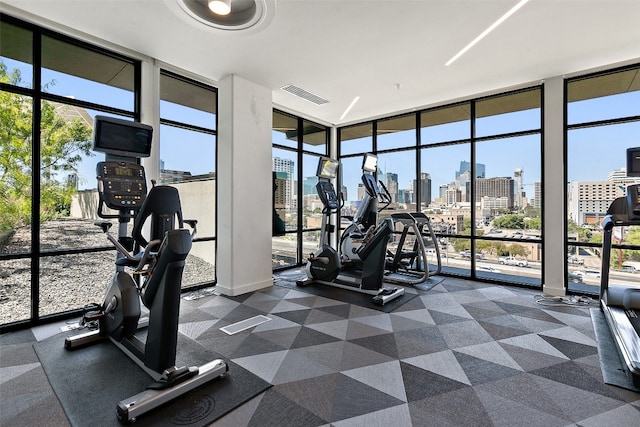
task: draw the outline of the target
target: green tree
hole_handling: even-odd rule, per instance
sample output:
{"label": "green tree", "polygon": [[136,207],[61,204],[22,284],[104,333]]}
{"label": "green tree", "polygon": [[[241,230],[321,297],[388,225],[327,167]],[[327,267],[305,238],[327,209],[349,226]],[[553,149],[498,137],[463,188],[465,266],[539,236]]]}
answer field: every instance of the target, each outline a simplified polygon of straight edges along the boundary
{"label": "green tree", "polygon": [[512,256],[519,257],[527,257],[529,253],[529,252],[526,248],[521,245],[515,244],[513,244],[508,247],[509,254]]}
{"label": "green tree", "polygon": [[[68,176],[77,172],[77,167],[83,155],[91,155],[91,128],[78,119],[70,120],[64,118],[58,113],[54,104],[43,100],[40,107],[41,111],[40,162],[39,168],[34,170],[31,160],[32,142],[32,99],[15,93],[0,91],[0,231],[27,225],[31,222],[31,181],[33,173],[39,173],[41,178],[40,189],[40,220],[44,221],[58,217],[68,215],[72,196],[77,189],[66,180]],[[6,65],[0,61],[0,82],[17,85],[22,81],[19,70],[8,71]]]}
{"label": "green tree", "polygon": [[532,218],[525,220],[525,226],[527,229],[536,230],[541,230],[542,228],[541,222],[541,218],[537,217],[538,218]]}
{"label": "green tree", "polygon": [[512,229],[519,229],[521,230],[525,228],[524,217],[523,215],[515,214],[509,214],[494,219],[493,223],[495,228]]}

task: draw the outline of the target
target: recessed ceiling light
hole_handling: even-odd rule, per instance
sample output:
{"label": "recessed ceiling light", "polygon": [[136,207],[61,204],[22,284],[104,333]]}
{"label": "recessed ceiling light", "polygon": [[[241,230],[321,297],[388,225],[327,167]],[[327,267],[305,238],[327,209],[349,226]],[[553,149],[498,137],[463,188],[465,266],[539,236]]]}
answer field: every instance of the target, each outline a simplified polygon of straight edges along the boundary
{"label": "recessed ceiling light", "polygon": [[222,30],[234,31],[245,30],[251,28],[263,28],[271,23],[275,14],[276,0],[173,0],[179,5],[181,9],[194,19],[210,27]]}
{"label": "recessed ceiling light", "polygon": [[228,15],[231,11],[231,0],[209,0],[208,5],[209,9],[214,13],[221,16]]}

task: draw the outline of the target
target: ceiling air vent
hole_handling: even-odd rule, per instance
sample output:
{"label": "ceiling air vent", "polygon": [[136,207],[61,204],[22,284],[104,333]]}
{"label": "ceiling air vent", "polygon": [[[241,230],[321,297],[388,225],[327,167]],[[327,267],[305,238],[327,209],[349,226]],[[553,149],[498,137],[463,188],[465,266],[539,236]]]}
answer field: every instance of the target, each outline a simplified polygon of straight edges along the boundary
{"label": "ceiling air vent", "polygon": [[283,90],[309,101],[317,105],[327,104],[329,101],[322,98],[309,92],[294,85],[287,85],[282,88]]}

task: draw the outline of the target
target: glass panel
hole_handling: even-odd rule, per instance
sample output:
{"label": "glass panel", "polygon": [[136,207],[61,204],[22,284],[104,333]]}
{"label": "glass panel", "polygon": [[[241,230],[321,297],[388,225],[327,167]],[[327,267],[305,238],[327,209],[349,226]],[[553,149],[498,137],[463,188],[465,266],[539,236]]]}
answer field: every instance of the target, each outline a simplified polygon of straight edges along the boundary
{"label": "glass panel", "polygon": [[[481,243],[491,244],[490,252],[486,252],[482,255],[477,255],[476,268],[476,274],[477,278],[491,279],[520,284],[537,286],[541,286],[541,269],[542,247],[541,243],[532,243],[490,242],[486,241]],[[526,253],[530,254],[526,257],[537,259],[539,261],[532,261],[519,255],[513,256],[508,254]],[[503,255],[497,258],[497,255],[502,253]]]}
{"label": "glass panel", "polygon": [[[627,123],[570,130],[567,137],[567,175],[569,183],[567,195],[569,241],[575,240],[583,242],[601,242],[600,224],[613,200],[626,194],[626,187],[629,183],[638,182],[638,178],[630,178],[626,176],[626,149],[639,145],[637,135],[640,135],[640,122]],[[606,149],[602,149],[602,141],[607,141]]]}
{"label": "glass panel", "polygon": [[[626,187],[631,184],[640,183],[640,178],[626,176],[626,149],[639,145],[636,136],[640,134],[640,122],[632,122],[572,130],[568,131],[567,152],[567,174],[569,182],[567,193],[568,282],[570,290],[597,293],[599,284],[598,279],[601,269],[601,246],[603,238],[601,224],[611,203],[617,198],[626,196]],[[610,269],[610,283],[625,285],[637,284],[638,279],[634,274],[640,271],[640,249],[620,249],[620,244],[636,246],[640,248],[640,226],[615,227]],[[596,246],[572,245],[575,242],[589,242]],[[594,153],[594,147],[601,147],[601,141],[607,141],[606,149],[597,149]]]}
{"label": "glass panel", "polygon": [[216,91],[212,88],[208,88],[180,79],[176,77],[161,73],[160,78],[160,118],[197,126],[209,129],[216,129],[217,96]]}
{"label": "glass panel", "polygon": [[476,137],[480,137],[534,129],[539,129],[541,126],[541,93],[540,89],[526,91],[495,97],[476,102]]}
{"label": "glass panel", "polygon": [[351,154],[372,152],[373,148],[373,128],[371,123],[365,123],[367,124],[342,128],[339,130],[340,148],[340,155],[343,156]]}
{"label": "glass panel", "polygon": [[328,136],[326,128],[308,121],[303,121],[303,150],[325,155],[327,154],[327,146]]}
{"label": "glass panel", "polygon": [[[362,170],[363,156],[355,156],[357,157],[342,158],[339,170],[342,196],[344,200],[344,205],[341,212],[341,216],[345,216],[354,217],[360,200],[364,198],[365,190],[361,180],[362,174]],[[344,228],[350,220],[345,219],[341,219],[341,228]]]}
{"label": "glass panel", "polygon": [[412,114],[387,120],[381,120],[377,122],[377,151],[395,148],[414,146],[416,145],[416,114]]}
{"label": "glass panel", "polygon": [[312,252],[316,251],[320,246],[321,234],[319,230],[317,231],[302,232],[303,240],[302,253],[303,259],[307,259]]}
{"label": "glass panel", "polygon": [[297,126],[298,119],[275,111],[273,113],[273,118],[272,143],[296,149],[298,147]]}
{"label": "glass panel", "polygon": [[73,201],[87,201],[94,198],[87,194],[81,199],[77,190],[78,169],[81,158],[91,154],[92,128],[83,117],[76,116],[78,109],[71,106],[42,101],[41,106],[40,195],[41,251],[64,249],[76,249],[84,247],[105,246],[106,242],[100,230],[94,226],[92,220],[96,218],[95,212],[87,212],[87,216],[72,217],[72,209]]}
{"label": "glass panel", "polygon": [[39,277],[40,289],[40,316],[77,309],[88,303],[94,302],[100,303],[115,271],[115,251],[100,252],[44,257],[40,258],[40,273]]}
{"label": "glass panel", "polygon": [[469,201],[470,187],[470,143],[421,149],[421,167],[420,210],[429,214],[436,232],[448,234],[455,234],[464,232],[463,218],[470,218],[470,205]]}
{"label": "glass panel", "polygon": [[[274,269],[279,268],[296,265],[297,261],[297,238],[295,233],[291,233],[283,236],[274,236],[272,239],[272,265]],[[311,252],[313,252],[312,248]]]}
{"label": "glass panel", "polygon": [[540,193],[536,191],[541,185],[541,147],[539,135],[529,135],[520,137],[479,142],[476,146],[477,174],[475,197],[476,221],[476,235],[487,235],[525,240],[526,239],[541,239],[540,199]]}
{"label": "glass panel", "polygon": [[48,36],[42,36],[42,90],[49,93],[131,111],[134,110],[134,67],[133,63],[78,46],[67,43]]}
{"label": "glass panel", "polygon": [[216,135],[165,125],[160,125],[160,183],[172,183],[186,181],[215,180],[216,150]]}
{"label": "glass panel", "polygon": [[322,223],[322,211],[323,207],[316,190],[316,184],[318,181],[316,175],[319,157],[308,155],[303,155],[303,180],[302,184],[303,188],[302,199],[303,217],[303,221],[302,225],[303,229],[307,229],[320,228]]}
{"label": "glass panel", "polygon": [[567,84],[567,120],[569,125],[573,124],[619,118],[623,117],[640,115],[640,81],[639,68],[579,80],[572,81]]}
{"label": "glass panel", "polygon": [[21,320],[29,319],[31,316],[31,268],[29,259],[15,259],[11,260],[0,260],[0,305],[0,324],[4,324]]}
{"label": "glass panel", "polygon": [[471,130],[470,126],[471,110],[469,103],[450,107],[433,110],[422,113],[421,118],[421,128],[420,132],[421,140],[421,144],[430,144],[449,141],[453,141],[469,139]]}
{"label": "glass panel", "polygon": [[285,229],[289,231],[295,231],[298,226],[297,193],[297,166],[296,164],[297,156],[296,152],[277,148],[273,148],[273,170],[275,182],[274,207],[276,212],[285,224]]}
{"label": "glass panel", "polygon": [[33,68],[32,41],[33,35],[31,31],[16,26],[5,22],[0,22],[0,82],[7,83],[18,86],[29,88],[33,87]]}
{"label": "glass panel", "polygon": [[[205,283],[211,283],[215,281],[215,265],[216,241],[205,241],[203,242],[193,242],[191,250],[187,257],[182,279],[182,288],[189,288],[188,287]],[[201,219],[198,219],[198,232],[195,238],[201,237],[200,229]],[[188,219],[195,218],[191,216],[184,216]]]}
{"label": "glass panel", "polygon": [[469,277],[471,274],[471,260],[467,253],[471,247],[471,243],[470,239],[449,237],[445,237],[441,239],[441,244],[447,249],[443,252],[447,255],[442,257],[442,271],[446,273],[451,274]]}
{"label": "glass panel", "polygon": [[[380,154],[378,157],[378,180],[382,182],[388,191],[391,198],[391,202],[387,209],[383,210],[379,213],[379,219],[397,212],[415,212],[416,208],[414,193],[417,185],[416,180],[415,150],[409,151],[404,151]],[[383,208],[384,204],[380,204],[379,209]],[[380,190],[384,191],[381,185]]]}
{"label": "glass panel", "polygon": [[8,92],[0,92],[0,195],[0,231],[1,253],[29,253],[31,249],[32,175],[31,153],[32,145],[32,99]]}

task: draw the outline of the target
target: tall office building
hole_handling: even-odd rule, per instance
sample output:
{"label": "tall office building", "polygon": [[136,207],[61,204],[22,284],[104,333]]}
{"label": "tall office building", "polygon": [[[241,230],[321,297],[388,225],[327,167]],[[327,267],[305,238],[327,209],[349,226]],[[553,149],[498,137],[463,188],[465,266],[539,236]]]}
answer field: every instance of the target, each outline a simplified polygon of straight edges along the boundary
{"label": "tall office building", "polygon": [[492,178],[477,178],[476,183],[475,202],[481,202],[482,198],[486,196],[492,197],[494,198],[507,197],[509,209],[513,208],[514,180],[510,177],[496,177]]}
{"label": "tall office building", "polygon": [[[466,161],[461,161],[459,171],[456,172],[456,178],[457,178],[465,172],[468,171],[470,172],[471,168],[471,163]],[[476,178],[485,178],[485,164],[476,163],[475,170]]]}
{"label": "tall office building", "polygon": [[392,203],[398,203],[399,199],[399,195],[398,176],[396,173],[386,173],[386,182],[385,184],[390,194]]}
{"label": "tall office building", "polygon": [[[420,173],[420,202],[424,208],[430,205],[432,201],[431,185],[432,185],[430,174],[422,172],[424,173]],[[413,191],[414,195],[418,195],[417,186],[417,180],[413,180]],[[440,197],[444,197],[443,191],[446,192],[447,186],[444,186],[444,190],[441,185],[440,190]]]}
{"label": "tall office building", "polygon": [[523,198],[523,171],[520,167],[514,170],[514,192],[513,199],[514,207],[520,209],[524,207]]}
{"label": "tall office building", "polygon": [[534,192],[533,207],[537,209],[541,209],[542,205],[542,189],[541,182],[535,182],[534,185]]}
{"label": "tall office building", "polygon": [[290,206],[295,199],[295,184],[294,179],[295,163],[293,160],[278,158],[280,157],[273,157],[272,160],[273,167],[272,168],[273,172],[276,172],[276,177],[278,184],[278,191],[281,192],[282,201],[285,206]]}

